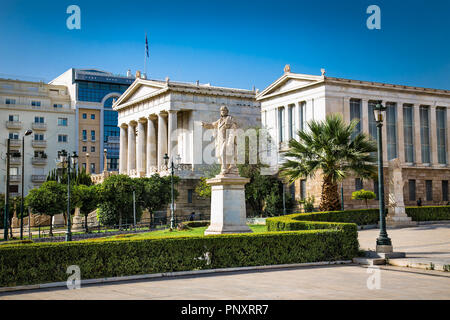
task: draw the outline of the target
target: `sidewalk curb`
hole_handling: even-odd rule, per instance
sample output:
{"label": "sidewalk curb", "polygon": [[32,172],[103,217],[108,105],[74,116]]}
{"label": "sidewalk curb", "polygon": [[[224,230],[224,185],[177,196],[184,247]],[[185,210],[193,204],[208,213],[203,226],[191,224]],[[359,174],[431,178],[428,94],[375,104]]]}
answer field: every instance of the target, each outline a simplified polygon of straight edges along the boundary
{"label": "sidewalk curb", "polygon": [[[199,275],[219,273],[224,273],[240,271],[265,270],[270,269],[276,269],[295,268],[304,267],[321,266],[345,264],[352,264],[352,260],[340,260],[338,261],[330,261],[306,263],[256,266],[242,267],[224,268],[188,271],[184,271],[161,273],[138,275],[115,277],[93,279],[81,280],[81,285],[92,284],[96,284],[145,279],[160,278],[165,278],[192,275]],[[25,285],[10,287],[0,287],[0,293],[16,291],[22,291],[38,289],[64,287],[68,286],[66,282],[55,282],[51,283],[29,285]]]}

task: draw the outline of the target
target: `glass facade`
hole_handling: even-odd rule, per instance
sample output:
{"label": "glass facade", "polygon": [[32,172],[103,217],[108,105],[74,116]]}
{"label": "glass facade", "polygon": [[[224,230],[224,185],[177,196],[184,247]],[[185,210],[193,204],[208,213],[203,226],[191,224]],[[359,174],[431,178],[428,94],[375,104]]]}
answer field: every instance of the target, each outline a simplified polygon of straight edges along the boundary
{"label": "glass facade", "polygon": [[129,85],[115,84],[102,83],[83,81],[78,81],[78,100],[81,101],[98,102],[102,102],[103,98],[107,95],[113,92],[117,92],[117,93],[121,94],[127,89]]}
{"label": "glass facade", "polygon": [[397,157],[397,139],[396,124],[397,120],[396,111],[396,103],[386,103],[387,110],[386,111],[387,146],[388,161],[393,159]]}
{"label": "glass facade", "polygon": [[422,163],[430,163],[430,158],[431,153],[430,144],[430,139],[429,116],[429,108],[425,106],[421,106],[420,109],[420,129],[421,143],[421,147]]}

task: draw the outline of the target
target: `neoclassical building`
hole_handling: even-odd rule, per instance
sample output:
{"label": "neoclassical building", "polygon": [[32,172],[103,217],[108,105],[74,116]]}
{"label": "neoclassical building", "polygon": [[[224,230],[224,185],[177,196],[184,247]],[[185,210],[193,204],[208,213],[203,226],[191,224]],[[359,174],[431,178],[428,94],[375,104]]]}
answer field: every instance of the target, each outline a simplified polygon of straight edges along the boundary
{"label": "neoclassical building", "polygon": [[[311,120],[324,120],[327,114],[340,113],[348,123],[355,118],[360,120],[357,130],[365,132],[376,138],[376,126],[373,110],[377,100],[381,100],[387,108],[386,117],[383,127],[384,165],[386,172],[385,190],[388,195],[388,161],[398,157],[403,170],[405,205],[414,205],[420,197],[424,205],[446,204],[449,200],[450,160],[449,130],[450,124],[450,91],[366,81],[352,80],[325,76],[324,69],[321,76],[292,73],[287,65],[284,74],[256,96],[257,101],[261,103],[261,112],[262,126],[268,130],[272,138],[277,144],[279,154],[278,163],[283,163],[283,154],[286,150],[290,139],[299,139],[295,132],[307,129],[307,122]],[[362,188],[378,192],[377,181],[362,181],[355,177],[344,182],[344,198],[345,208],[356,208],[364,205],[351,199],[351,192]],[[290,188],[297,198],[302,198],[313,194],[319,203],[321,192],[321,182],[318,178],[299,181]],[[377,202],[373,200],[371,205],[376,206]]]}
{"label": "neoclassical building", "polygon": [[118,112],[118,121],[120,128],[120,141],[119,172],[134,177],[150,176],[154,173],[169,174],[164,164],[164,157],[166,153],[179,165],[176,174],[182,178],[178,188],[180,194],[177,202],[176,215],[187,215],[192,212],[209,214],[210,204],[208,200],[198,198],[194,192],[195,186],[199,178],[204,175],[203,170],[205,166],[213,163],[216,159],[214,155],[214,143],[210,134],[202,126],[201,122],[211,122],[217,120],[220,114],[219,109],[221,105],[227,106],[231,114],[241,127],[253,127],[260,126],[261,116],[259,104],[255,99],[256,92],[251,90],[235,89],[212,86],[208,84],[172,82],[167,77],[166,81],[149,80],[137,78],[134,82],[114,104],[112,108]]}

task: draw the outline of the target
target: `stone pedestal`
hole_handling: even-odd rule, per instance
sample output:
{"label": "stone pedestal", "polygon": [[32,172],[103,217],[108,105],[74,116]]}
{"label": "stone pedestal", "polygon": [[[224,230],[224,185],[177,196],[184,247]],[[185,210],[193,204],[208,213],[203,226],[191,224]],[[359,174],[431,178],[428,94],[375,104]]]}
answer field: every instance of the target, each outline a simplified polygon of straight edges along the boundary
{"label": "stone pedestal", "polygon": [[253,231],[246,225],[245,187],[243,186],[251,180],[235,175],[230,176],[226,175],[219,175],[214,178],[207,180],[207,184],[211,185],[212,190],[211,195],[211,223],[205,232],[204,235],[215,234],[244,233],[249,233]]}
{"label": "stone pedestal", "polygon": [[54,215],[52,219],[52,224],[53,228],[58,227],[63,227],[65,226],[65,222],[64,215],[62,214],[56,214],[58,215]]}
{"label": "stone pedestal", "polygon": [[12,218],[11,224],[12,228],[19,228],[20,226],[16,211],[14,211],[14,214]]}
{"label": "stone pedestal", "polygon": [[72,221],[72,231],[76,231],[83,230],[84,217],[80,214],[80,208],[76,207],[75,210],[74,215]]}

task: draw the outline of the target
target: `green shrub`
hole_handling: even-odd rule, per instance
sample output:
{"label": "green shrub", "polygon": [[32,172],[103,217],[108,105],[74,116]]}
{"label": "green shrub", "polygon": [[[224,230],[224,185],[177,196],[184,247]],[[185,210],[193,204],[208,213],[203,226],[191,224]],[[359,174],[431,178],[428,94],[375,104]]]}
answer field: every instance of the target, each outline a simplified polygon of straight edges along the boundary
{"label": "green shrub", "polygon": [[211,221],[186,221],[181,223],[184,225],[185,225],[190,228],[195,228],[200,227],[209,226],[210,222]]}
{"label": "green shrub", "polygon": [[406,207],[406,214],[411,217],[413,221],[425,221],[446,220],[450,220],[450,206],[421,206],[419,207]]}
{"label": "green shrub", "polygon": [[[192,270],[313,262],[351,259],[358,254],[358,246],[356,225],[320,222],[299,222],[302,226],[302,231],[273,232],[249,234],[217,235],[197,237],[178,237],[154,239],[110,239],[101,241],[61,243],[40,243],[0,246],[0,286],[12,286],[63,281],[67,280],[67,266],[76,265],[80,267],[82,279],[88,279]],[[210,259],[205,259],[207,252]]]}

